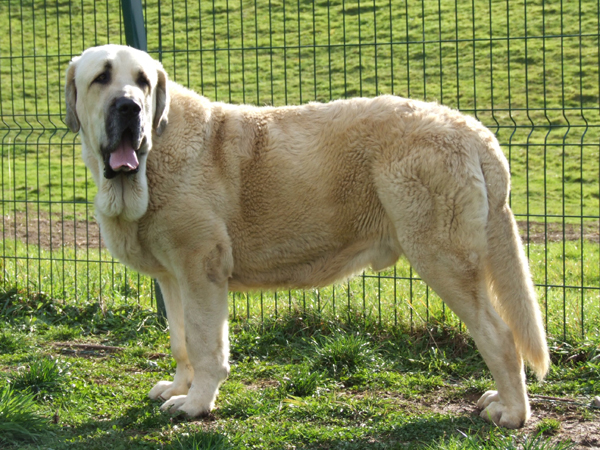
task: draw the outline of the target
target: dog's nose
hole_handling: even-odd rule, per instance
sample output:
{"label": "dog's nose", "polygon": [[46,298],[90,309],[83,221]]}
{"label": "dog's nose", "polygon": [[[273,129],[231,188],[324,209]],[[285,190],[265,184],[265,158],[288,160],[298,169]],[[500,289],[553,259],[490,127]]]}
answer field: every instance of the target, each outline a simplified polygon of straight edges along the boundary
{"label": "dog's nose", "polygon": [[141,110],[141,106],[134,100],[130,98],[123,97],[118,99],[115,103],[115,107],[120,116],[124,118],[128,118],[136,116]]}

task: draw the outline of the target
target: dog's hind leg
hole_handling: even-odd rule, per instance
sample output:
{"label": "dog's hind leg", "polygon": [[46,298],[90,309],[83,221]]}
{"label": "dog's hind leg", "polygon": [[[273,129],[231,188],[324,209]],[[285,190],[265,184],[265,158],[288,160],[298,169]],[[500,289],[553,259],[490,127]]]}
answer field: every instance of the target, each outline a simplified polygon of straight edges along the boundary
{"label": "dog's hind leg", "polygon": [[490,209],[489,220],[487,229],[488,241],[488,253],[486,263],[486,272],[489,284],[495,300],[495,306],[503,319],[512,329],[518,349],[540,380],[544,377],[549,367],[550,361],[541,312],[536,296],[527,261],[513,215],[508,205]]}
{"label": "dog's hind leg", "polygon": [[409,260],[417,272],[438,294],[466,325],[474,340],[496,383],[498,392],[489,392],[495,396],[486,400],[482,398],[486,407],[481,413],[482,417],[499,425],[511,428],[521,427],[530,415],[522,360],[517,350],[511,329],[503,321],[493,307],[489,297],[479,255],[472,253],[469,259],[430,243],[418,245],[405,245],[404,248]]}
{"label": "dog's hind leg", "polygon": [[[486,274],[496,308],[503,319],[511,329],[519,354],[527,361],[541,381],[549,368],[549,356],[540,309],[536,297],[527,262],[513,216],[507,204],[501,207],[491,208],[487,230],[488,240],[488,251],[486,261]],[[479,399],[478,406],[486,412],[499,408],[494,404],[502,401],[501,395],[495,391],[488,391]]]}
{"label": "dog's hind leg", "polygon": [[526,390],[522,358],[517,350],[512,332],[493,307],[488,290],[485,268],[487,246],[486,225],[488,211],[485,190],[480,184],[466,182],[462,187],[447,183],[448,189],[444,192],[435,193],[431,187],[412,177],[405,179],[396,175],[392,181],[380,189],[380,197],[384,207],[396,228],[399,242],[406,257],[425,282],[429,284],[466,325],[472,336],[496,383],[498,391],[480,415],[499,425],[511,428],[521,427],[529,416],[529,406]]}
{"label": "dog's hind leg", "polygon": [[181,299],[181,295],[179,286],[174,278],[165,276],[158,280],[164,296],[170,333],[171,349],[173,357],[177,363],[175,376],[173,381],[160,381],[153,387],[149,393],[150,399],[158,399],[167,400],[174,396],[183,395],[187,394],[193,377],[193,369],[189,361],[185,341],[185,333],[183,309]]}

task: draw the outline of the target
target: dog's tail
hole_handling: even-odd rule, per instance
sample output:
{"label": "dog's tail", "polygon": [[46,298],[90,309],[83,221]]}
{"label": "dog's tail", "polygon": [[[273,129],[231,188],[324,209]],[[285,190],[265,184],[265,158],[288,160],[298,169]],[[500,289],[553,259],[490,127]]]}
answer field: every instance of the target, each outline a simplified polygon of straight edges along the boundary
{"label": "dog's tail", "polygon": [[495,308],[512,331],[518,351],[534,370],[540,380],[545,376],[549,367],[549,355],[541,313],[528,265],[514,217],[508,203],[510,180],[508,165],[496,140],[493,138],[488,141],[489,145],[488,151],[481,158],[482,168],[486,182],[489,207],[487,230],[488,248],[485,265],[486,276]]}

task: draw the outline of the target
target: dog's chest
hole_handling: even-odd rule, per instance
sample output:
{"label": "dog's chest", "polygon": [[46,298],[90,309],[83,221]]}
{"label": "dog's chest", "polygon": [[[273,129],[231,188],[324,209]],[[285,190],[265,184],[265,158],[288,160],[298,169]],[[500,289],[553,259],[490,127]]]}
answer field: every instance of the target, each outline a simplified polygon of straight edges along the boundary
{"label": "dog's chest", "polygon": [[123,263],[137,271],[150,274],[159,270],[158,263],[151,253],[145,249],[140,240],[139,226],[138,222],[130,222],[117,218],[110,218],[99,216],[98,219],[103,240],[111,255]]}

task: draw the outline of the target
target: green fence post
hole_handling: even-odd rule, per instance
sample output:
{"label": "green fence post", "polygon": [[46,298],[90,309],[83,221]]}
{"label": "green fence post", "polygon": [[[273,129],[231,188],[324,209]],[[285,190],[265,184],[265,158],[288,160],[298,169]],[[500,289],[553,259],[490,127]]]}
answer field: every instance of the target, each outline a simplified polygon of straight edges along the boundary
{"label": "green fence post", "polygon": [[166,308],[164,303],[164,299],[160,287],[159,283],[155,280],[153,280],[155,291],[157,310],[158,316],[160,321],[164,324],[166,321],[167,316],[166,315]]}
{"label": "green fence post", "polygon": [[122,9],[124,25],[125,29],[126,41],[128,45],[140,50],[147,51],[147,42],[143,14],[142,4],[141,0],[122,0]]}
{"label": "green fence post", "polygon": [[[122,0],[122,7],[123,19],[127,44],[139,50],[147,51],[147,41],[145,29],[142,4],[141,0]],[[164,321],[166,317],[166,310],[162,293],[158,282],[154,279],[154,284],[157,308],[159,318]]]}

